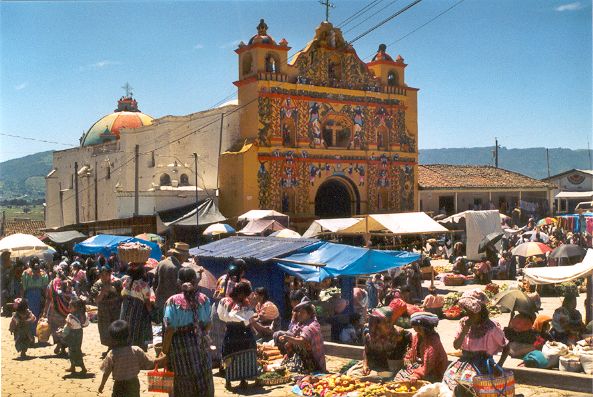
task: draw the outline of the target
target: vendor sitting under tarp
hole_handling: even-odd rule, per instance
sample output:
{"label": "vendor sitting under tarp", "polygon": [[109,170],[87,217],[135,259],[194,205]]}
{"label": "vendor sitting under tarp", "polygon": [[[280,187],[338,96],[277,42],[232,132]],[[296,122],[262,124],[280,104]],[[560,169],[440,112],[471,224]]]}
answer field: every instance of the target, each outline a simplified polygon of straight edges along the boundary
{"label": "vendor sitting under tarp", "polygon": [[300,373],[305,373],[326,372],[326,366],[323,339],[320,325],[316,318],[315,306],[305,297],[301,303],[295,306],[294,310],[297,323],[291,331],[283,333],[277,337],[278,344],[283,347],[287,353],[287,357],[282,364],[287,367],[290,371]]}

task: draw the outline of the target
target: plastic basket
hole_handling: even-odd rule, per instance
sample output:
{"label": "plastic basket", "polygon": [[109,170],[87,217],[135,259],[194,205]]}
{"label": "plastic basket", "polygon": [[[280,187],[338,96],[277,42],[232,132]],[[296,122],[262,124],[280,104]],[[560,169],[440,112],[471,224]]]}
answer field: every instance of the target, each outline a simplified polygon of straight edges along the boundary
{"label": "plastic basket", "polygon": [[155,364],[155,369],[148,372],[148,391],[152,392],[165,393],[172,393],[174,389],[174,373],[166,369],[166,368],[161,371],[160,372]]}

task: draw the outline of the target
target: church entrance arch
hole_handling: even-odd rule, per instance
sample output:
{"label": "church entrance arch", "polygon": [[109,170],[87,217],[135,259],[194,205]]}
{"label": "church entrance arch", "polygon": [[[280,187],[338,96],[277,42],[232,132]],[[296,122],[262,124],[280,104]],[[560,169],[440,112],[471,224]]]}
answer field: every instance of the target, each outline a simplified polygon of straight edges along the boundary
{"label": "church entrance arch", "polygon": [[322,218],[330,218],[351,217],[352,215],[360,213],[360,198],[358,190],[352,181],[345,177],[340,176],[336,176],[330,178],[321,184],[317,191],[315,198],[315,215]]}

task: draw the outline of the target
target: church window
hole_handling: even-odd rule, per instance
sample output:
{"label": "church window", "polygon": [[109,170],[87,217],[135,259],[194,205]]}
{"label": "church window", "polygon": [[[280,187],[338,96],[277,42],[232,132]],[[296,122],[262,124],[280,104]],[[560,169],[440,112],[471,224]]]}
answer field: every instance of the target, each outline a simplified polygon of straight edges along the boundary
{"label": "church window", "polygon": [[387,80],[388,86],[397,86],[399,85],[398,76],[397,72],[393,71],[390,71],[388,74]]}
{"label": "church window", "polygon": [[378,192],[377,210],[378,209],[379,211],[383,211],[388,209],[389,197],[389,193],[387,190],[383,189]]}
{"label": "church window", "polygon": [[328,120],[325,123],[322,130],[324,143],[328,147],[335,147],[348,148],[352,142],[352,132],[350,123],[344,118],[330,116]]}
{"label": "church window", "polygon": [[328,63],[328,79],[331,81],[337,82],[341,80],[341,64],[339,59],[331,59]]}
{"label": "church window", "polygon": [[182,186],[188,186],[190,185],[188,175],[186,174],[181,174],[180,177],[179,185]]}
{"label": "church window", "polygon": [[171,186],[171,177],[167,174],[165,173],[160,176],[160,186]]}
{"label": "church window", "polygon": [[265,68],[266,72],[274,73],[278,73],[280,72],[279,63],[277,57],[274,55],[270,54],[266,56],[265,61]]}
{"label": "church window", "polygon": [[242,75],[244,76],[248,75],[252,72],[253,64],[253,58],[250,52],[243,55],[242,64]]}
{"label": "church window", "polygon": [[155,154],[153,150],[151,153],[151,157],[148,164],[148,167],[151,168],[155,167],[156,163],[155,158]]}

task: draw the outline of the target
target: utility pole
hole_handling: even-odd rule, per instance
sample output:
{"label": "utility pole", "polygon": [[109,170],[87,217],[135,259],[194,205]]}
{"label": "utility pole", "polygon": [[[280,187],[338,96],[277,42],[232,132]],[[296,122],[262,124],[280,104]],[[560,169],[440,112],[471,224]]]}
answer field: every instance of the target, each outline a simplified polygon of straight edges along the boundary
{"label": "utility pole", "polygon": [[550,149],[546,148],[546,153],[547,169],[547,173],[548,179],[550,176],[550,167],[549,154],[549,150]]}
{"label": "utility pole", "polygon": [[499,147],[497,138],[495,136],[495,151],[494,155],[495,159],[495,167],[498,168],[499,159],[498,156],[498,149]]}
{"label": "utility pole", "polygon": [[78,176],[78,162],[74,162],[74,178],[75,200],[75,222],[77,225],[80,221],[79,212],[79,196],[78,181],[79,183]]}
{"label": "utility pole", "polygon": [[134,197],[134,215],[135,217],[139,215],[139,146],[137,143],[135,146],[135,174]]}
{"label": "utility pole", "polygon": [[197,152],[193,153],[194,158],[194,162],[195,184],[195,190],[196,212],[196,222],[197,232],[196,230],[197,236],[197,245],[199,248],[199,202],[198,181],[198,156]]}
{"label": "utility pole", "polygon": [[219,135],[219,144],[218,148],[217,165],[217,184],[216,182],[217,196],[218,194],[219,185],[220,171],[220,160],[222,141],[223,131],[224,113],[221,114],[221,119]]}
{"label": "utility pole", "polygon": [[98,171],[98,165],[96,161],[95,163],[94,178],[94,199],[95,203],[94,210],[94,218],[96,222],[98,219],[98,179],[97,175]]}

